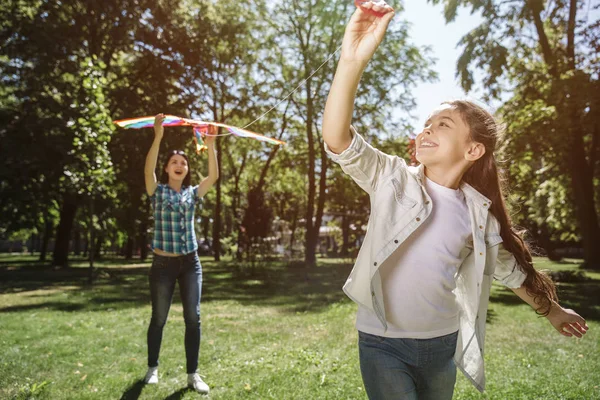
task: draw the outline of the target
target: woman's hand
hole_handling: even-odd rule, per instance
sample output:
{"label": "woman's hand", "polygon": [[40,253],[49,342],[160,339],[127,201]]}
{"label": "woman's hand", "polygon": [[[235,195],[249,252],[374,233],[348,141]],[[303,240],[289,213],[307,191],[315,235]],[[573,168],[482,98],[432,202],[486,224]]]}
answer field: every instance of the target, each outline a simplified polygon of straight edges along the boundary
{"label": "woman's hand", "polygon": [[547,317],[548,320],[557,331],[561,334],[568,337],[574,336],[581,338],[586,333],[589,328],[586,323],[585,319],[584,319],[574,311],[570,309],[565,309],[556,303],[554,303]]}
{"label": "woman's hand", "polygon": [[164,127],[162,126],[165,116],[164,114],[160,113],[155,116],[154,124],[155,138],[160,139],[158,140],[162,139],[164,132]]}
{"label": "woman's hand", "polygon": [[383,39],[387,28],[394,15],[393,9],[383,1],[366,1],[359,2],[357,8],[350,20],[346,28],[342,46],[342,51],[340,60],[354,62],[358,61],[366,64],[372,56]]}
{"label": "woman's hand", "polygon": [[218,127],[211,125],[208,126],[208,131],[203,140],[207,146],[211,146],[214,145],[218,132]]}

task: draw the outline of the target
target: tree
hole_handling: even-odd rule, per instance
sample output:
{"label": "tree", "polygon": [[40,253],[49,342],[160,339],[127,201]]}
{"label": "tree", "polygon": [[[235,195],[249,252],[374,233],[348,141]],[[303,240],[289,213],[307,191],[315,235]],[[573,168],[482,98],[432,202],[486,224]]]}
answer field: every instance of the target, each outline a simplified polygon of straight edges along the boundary
{"label": "tree", "polygon": [[[314,0],[286,2],[277,6],[274,14],[286,17],[283,22],[278,20],[274,28],[278,32],[276,44],[282,49],[286,63],[281,72],[287,82],[304,82],[301,90],[294,96],[295,114],[301,123],[305,143],[298,143],[304,151],[303,167],[307,177],[307,195],[305,219],[306,230],[305,243],[305,262],[309,265],[316,265],[316,248],[325,205],[327,186],[327,172],[329,164],[319,133],[322,113],[335,66],[333,62],[327,63],[317,73],[313,74],[317,67],[325,61],[325,55],[334,53],[340,44],[345,26],[339,21],[346,21],[355,8],[351,2],[339,0],[326,2]],[[426,59],[419,49],[409,43],[407,23],[399,22],[390,26],[384,43],[375,55],[363,77],[356,104],[356,118],[358,126],[369,126],[373,133],[383,131],[397,131],[408,119],[392,115],[392,109],[406,110],[406,118],[413,104],[409,89],[419,80],[433,79],[434,75],[426,65]]]}
{"label": "tree", "polygon": [[552,124],[539,138],[528,134],[528,140],[539,145],[534,155],[540,165],[557,165],[556,171],[569,183],[569,198],[573,199],[576,219],[583,244],[585,266],[600,269],[600,249],[597,245],[600,229],[598,218],[597,180],[593,172],[597,170],[600,151],[599,141],[598,58],[593,46],[599,42],[598,20],[589,22],[589,18],[578,18],[577,14],[587,7],[586,2],[575,0],[564,2],[545,2],[541,0],[531,0],[520,2],[452,0],[433,0],[434,4],[444,2],[446,21],[452,21],[459,6],[467,6],[482,13],[483,23],[461,39],[463,52],[457,63],[457,73],[466,91],[474,84],[473,69],[478,67],[484,70],[483,84],[490,96],[499,98],[506,88],[514,90],[514,96],[505,103],[502,113],[509,122],[509,137],[517,127],[517,118],[507,114],[528,106],[533,102],[544,102],[538,109],[551,111]]}

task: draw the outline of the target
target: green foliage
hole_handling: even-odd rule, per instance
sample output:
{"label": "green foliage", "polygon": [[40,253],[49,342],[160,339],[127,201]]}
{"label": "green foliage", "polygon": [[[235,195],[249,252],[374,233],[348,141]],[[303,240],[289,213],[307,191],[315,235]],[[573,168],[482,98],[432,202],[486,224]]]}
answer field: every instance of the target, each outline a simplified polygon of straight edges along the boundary
{"label": "green foliage", "polygon": [[[249,189],[259,186],[265,194],[265,206],[290,229],[296,247],[305,222],[324,212],[326,192],[317,187],[337,187],[341,174],[325,174],[330,162],[321,152],[320,121],[336,62],[332,59],[295,94],[255,122],[303,81],[340,45],[345,23],[355,6],[343,0],[293,2],[177,0],[154,2],[146,0],[57,2],[0,0],[0,34],[5,40],[0,51],[0,71],[4,76],[0,94],[0,179],[0,212],[7,217],[0,221],[1,237],[29,228],[48,235],[59,222],[66,196],[75,196],[75,230],[89,230],[89,196],[94,196],[94,228],[105,233],[107,243],[128,244],[130,254],[136,248],[145,249],[152,223],[143,177],[145,157],[153,137],[151,131],[117,131],[110,120],[164,112],[245,126],[254,121],[250,129],[285,140],[290,144],[279,149],[256,141],[225,137],[218,138],[221,167],[220,190],[210,192],[198,214],[201,219],[198,236],[211,238],[217,220],[223,221],[219,232],[233,248],[238,247],[239,229],[250,202]],[[409,129],[408,114],[414,105],[411,90],[418,81],[435,79],[426,50],[411,45],[406,22],[393,23],[385,42],[365,73],[357,101],[356,126],[370,137],[400,137]],[[189,129],[167,128],[161,151],[182,147],[190,153],[195,185],[207,174],[205,157],[193,155]],[[364,196],[348,208],[363,215]],[[327,182],[319,186],[320,170]],[[406,114],[392,112],[400,107]],[[14,165],[19,165],[19,174],[14,173]],[[309,199],[311,184],[315,194]],[[310,207],[314,215],[306,219]],[[214,215],[218,204],[221,215]]]}
{"label": "green foliage", "polygon": [[600,168],[600,148],[597,144],[600,121],[600,105],[598,93],[600,60],[594,50],[600,39],[599,21],[582,17],[586,2],[545,2],[541,1],[515,2],[467,0],[433,0],[433,3],[443,3],[446,8],[446,21],[452,21],[458,7],[463,6],[482,13],[483,22],[464,36],[459,43],[463,50],[457,64],[457,74],[465,91],[471,90],[475,85],[474,70],[483,71],[482,84],[486,98],[503,99],[503,105],[497,112],[506,125],[506,132],[499,156],[507,162],[504,166],[513,200],[517,200],[512,213],[516,222],[528,228],[539,243],[550,251],[554,242],[558,244],[573,241],[583,243],[586,261],[593,267],[600,267],[600,252],[594,244],[600,232],[598,219],[600,207],[600,182],[596,177]]}
{"label": "green foliage", "polygon": [[64,168],[64,176],[61,183],[70,190],[74,190],[79,194],[93,195],[97,193],[107,197],[114,197],[114,176],[108,147],[108,143],[114,130],[103,89],[107,82],[102,72],[105,67],[102,63],[96,65],[93,58],[83,60],[80,66],[80,83],[77,89],[77,94],[70,106],[74,118],[67,120],[66,126],[72,130],[72,145],[68,152],[71,160]]}

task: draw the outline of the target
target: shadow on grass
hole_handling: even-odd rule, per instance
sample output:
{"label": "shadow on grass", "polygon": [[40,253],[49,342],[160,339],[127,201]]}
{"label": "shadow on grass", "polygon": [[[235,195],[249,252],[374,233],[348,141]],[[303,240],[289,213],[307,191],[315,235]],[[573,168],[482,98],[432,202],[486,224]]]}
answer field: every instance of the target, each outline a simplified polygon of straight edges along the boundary
{"label": "shadow on grass", "polygon": [[129,386],[125,392],[123,394],[120,399],[121,400],[137,400],[140,396],[145,384],[143,380],[138,380]]}
{"label": "shadow on grass", "polygon": [[[203,260],[203,279],[202,300],[204,304],[214,301],[234,301],[243,305],[276,306],[284,312],[318,312],[333,303],[347,300],[341,289],[352,267],[351,263],[337,263],[332,260],[320,260],[318,267],[307,267],[302,263],[271,262],[258,264],[254,267],[246,266],[230,261],[215,262]],[[0,312],[15,312],[45,308],[67,312],[86,311],[103,311],[118,308],[147,306],[150,302],[148,283],[149,264],[129,264],[122,262],[99,266],[96,270],[95,285],[88,285],[88,269],[84,267],[56,270],[49,267],[31,266],[12,266],[0,269],[0,294],[12,294],[21,296],[27,300],[0,308]],[[600,280],[589,279],[583,282],[558,284],[559,297],[562,305],[575,310],[588,320],[600,320]],[[490,301],[507,305],[523,305],[522,301],[508,289],[492,290]],[[175,291],[174,303],[181,303],[178,290]],[[489,312],[487,320],[493,323],[495,315]],[[40,289],[52,292],[32,292]],[[39,302],[39,298],[48,298],[45,302]]]}
{"label": "shadow on grass", "polygon": [[496,319],[497,317],[497,313],[492,309],[488,308],[486,318],[486,323],[493,323]]}
{"label": "shadow on grass", "polygon": [[[587,320],[591,320],[600,321],[600,280],[588,280],[583,282],[571,283],[557,283],[558,300],[562,307],[575,310],[580,315]],[[508,289],[492,292],[489,302],[500,303],[511,306],[524,304],[522,300]]]}
{"label": "shadow on grass", "polygon": [[[140,397],[144,387],[146,386],[143,380],[138,380],[130,385],[123,394],[120,398],[120,400],[136,400]],[[193,390],[187,387],[183,387],[166,397],[165,400],[179,400],[183,398],[187,392],[191,392]]]}
{"label": "shadow on grass", "polygon": [[[29,265],[0,268],[0,294],[18,295],[24,300],[12,305],[0,306],[0,313],[47,309],[70,312],[83,311],[103,311],[113,308],[138,307],[150,304],[148,281],[149,264],[121,265],[96,267],[94,285],[88,285],[89,270],[84,267],[54,269],[48,266]],[[242,267],[233,262],[213,262],[203,261],[203,278],[202,303],[214,301],[231,300],[246,305],[250,304],[281,307],[284,312],[314,312],[346,298],[341,289],[351,269],[351,264],[332,263],[325,260],[316,267],[308,268],[301,263],[286,264],[282,262],[264,263],[254,267]],[[175,291],[174,303],[180,303],[179,290]],[[38,299],[48,299],[42,303]]]}
{"label": "shadow on grass", "polygon": [[192,389],[186,387],[178,390],[167,397],[166,396],[165,400],[179,400],[183,398],[185,394],[186,393],[192,391]]}

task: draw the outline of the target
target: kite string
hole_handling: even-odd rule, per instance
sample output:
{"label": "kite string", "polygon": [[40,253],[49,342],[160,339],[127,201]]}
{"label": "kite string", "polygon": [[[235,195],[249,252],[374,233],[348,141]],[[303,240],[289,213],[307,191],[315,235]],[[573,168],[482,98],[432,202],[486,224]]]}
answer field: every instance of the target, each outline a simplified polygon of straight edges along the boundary
{"label": "kite string", "polygon": [[284,98],[253,121],[243,127],[242,129],[245,129],[252,125],[261,119],[271,111],[282,103],[286,100],[297,91],[314,75],[328,62],[329,62],[334,55],[341,49],[342,45],[340,45],[335,51],[331,53],[327,59],[315,70]]}

